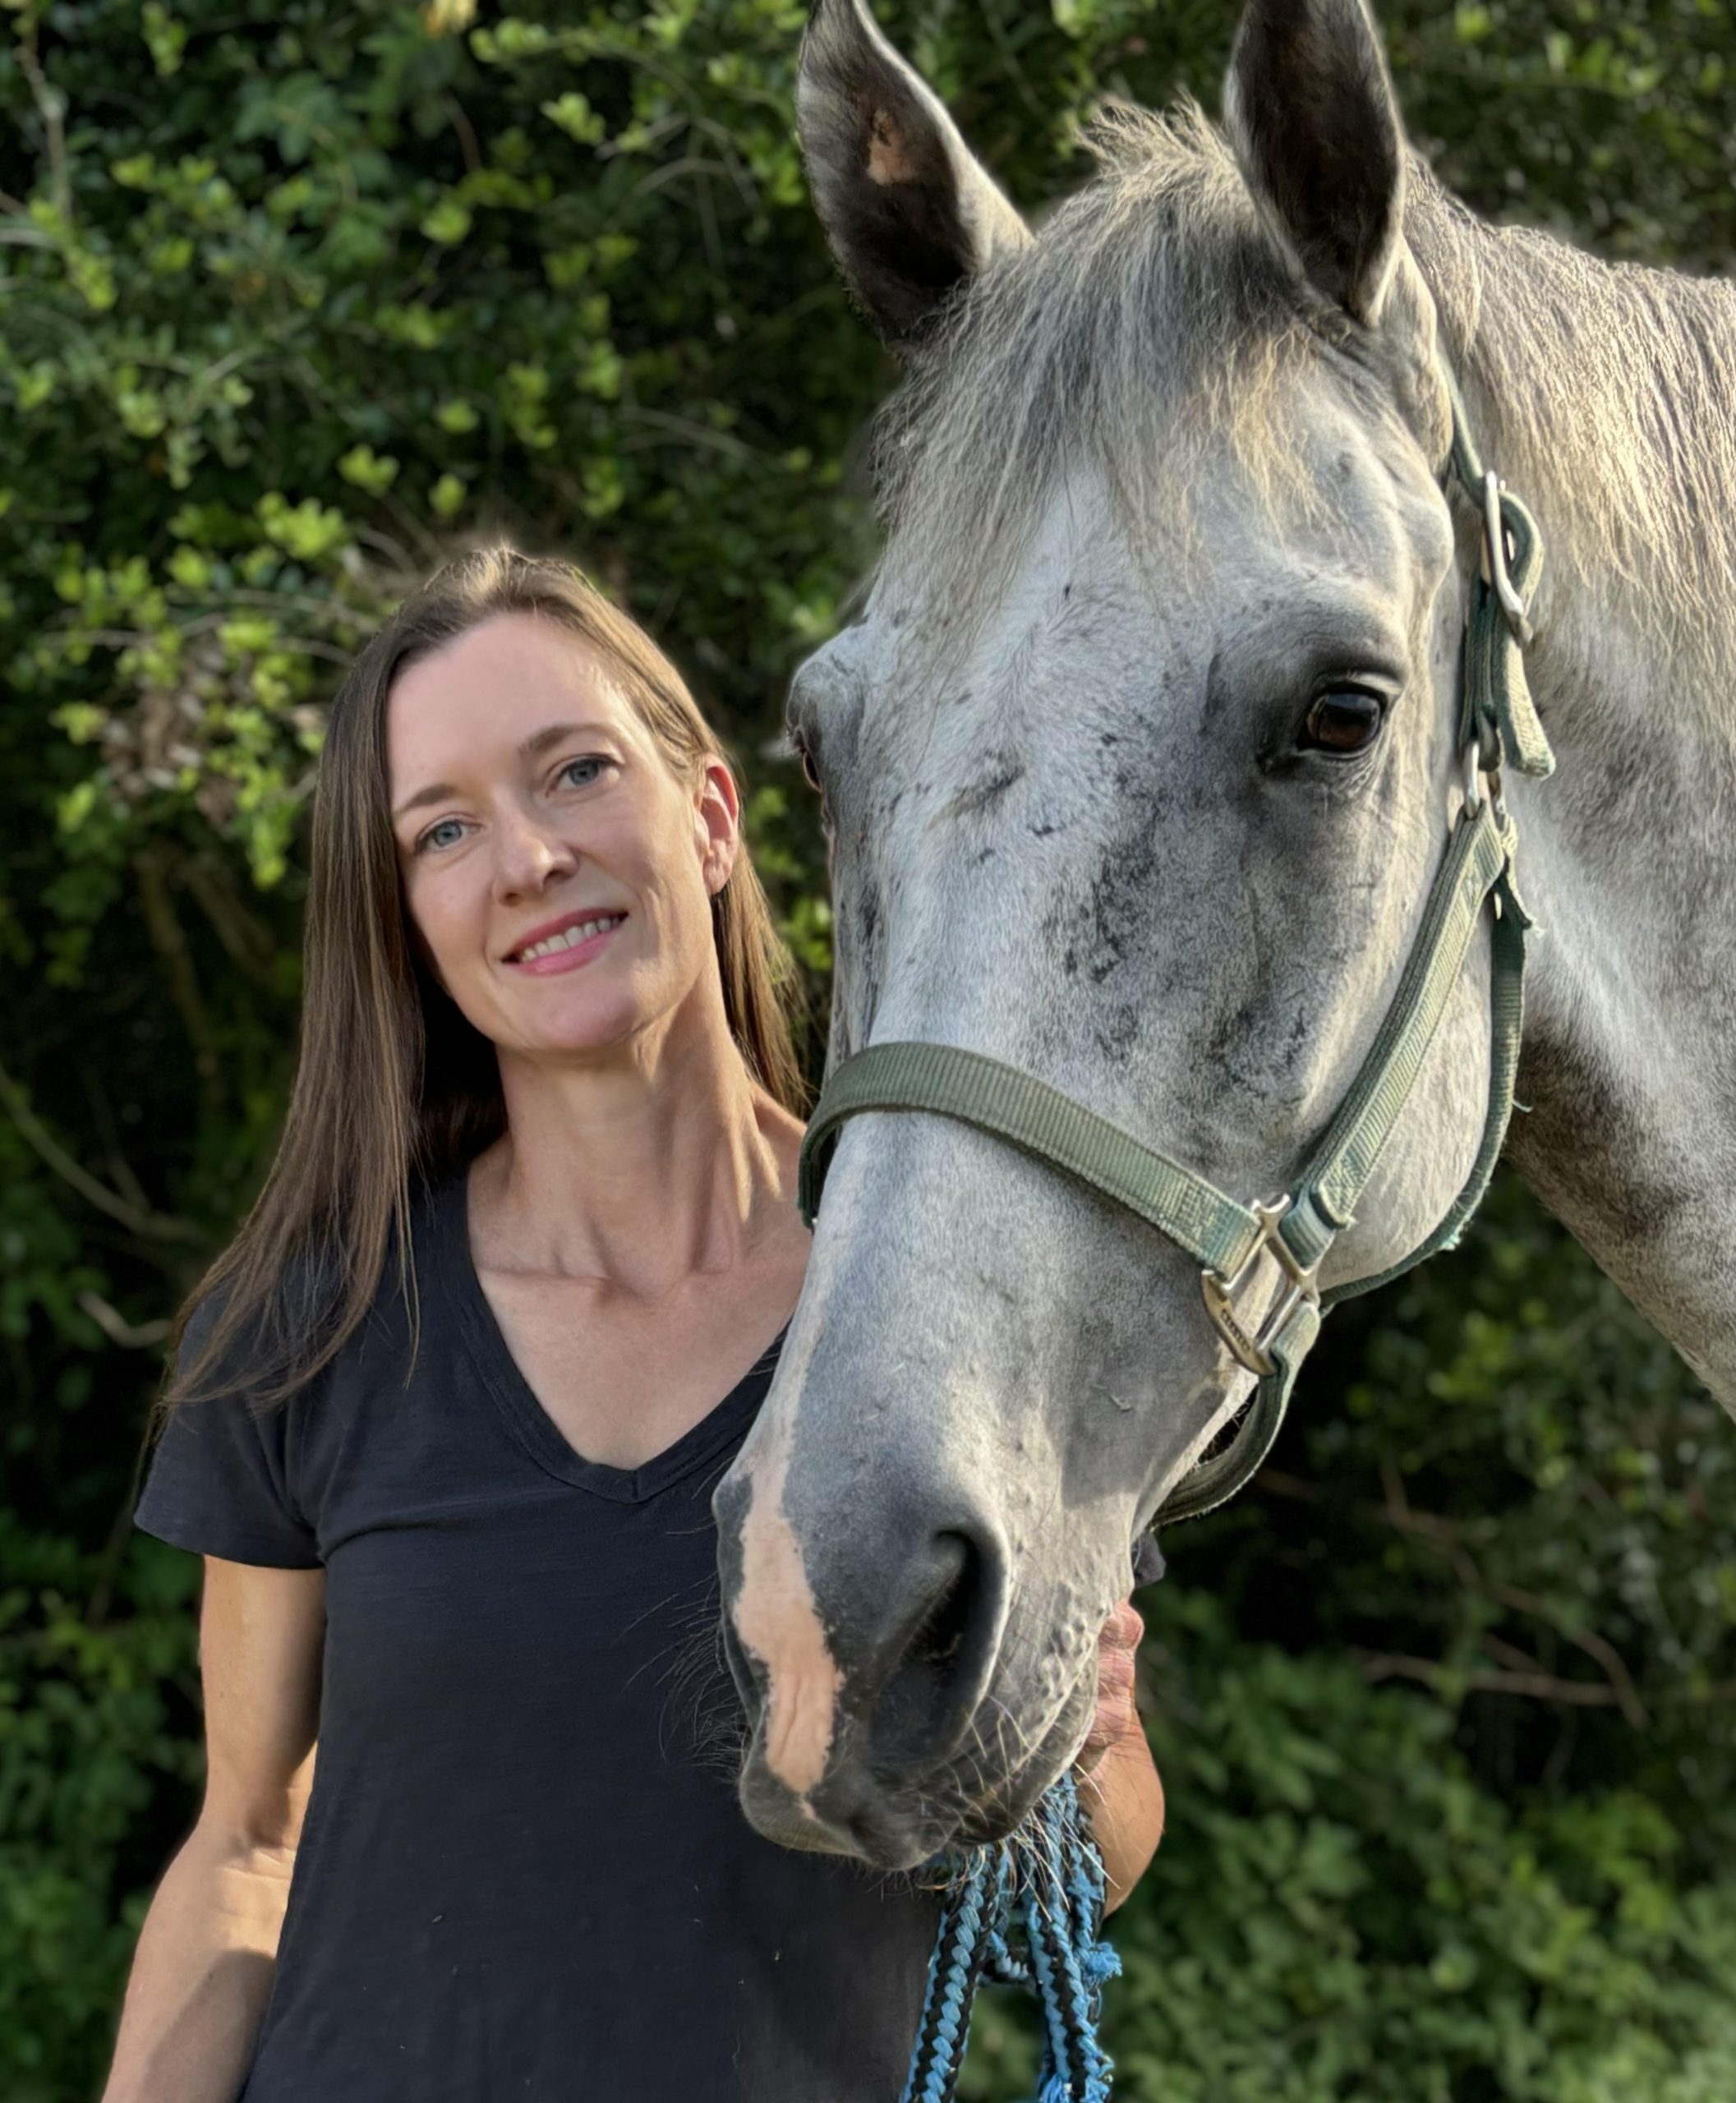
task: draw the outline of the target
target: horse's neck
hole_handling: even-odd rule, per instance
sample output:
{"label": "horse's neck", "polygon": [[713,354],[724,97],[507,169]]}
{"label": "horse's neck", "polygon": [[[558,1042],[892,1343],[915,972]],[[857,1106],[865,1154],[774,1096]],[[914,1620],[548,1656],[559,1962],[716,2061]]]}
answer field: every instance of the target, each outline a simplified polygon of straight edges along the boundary
{"label": "horse's neck", "polygon": [[1519,1094],[1531,1114],[1516,1120],[1511,1153],[1546,1201],[1736,1413],[1736,461],[1730,405],[1736,398],[1736,288],[1648,272],[1616,271],[1540,237],[1480,227],[1425,187],[1412,209],[1411,239],[1441,314],[1444,347],[1461,375],[1480,449],[1540,518],[1547,552],[1529,674],[1559,763],[1550,780],[1509,785],[1520,830],[1520,883],[1538,923]]}

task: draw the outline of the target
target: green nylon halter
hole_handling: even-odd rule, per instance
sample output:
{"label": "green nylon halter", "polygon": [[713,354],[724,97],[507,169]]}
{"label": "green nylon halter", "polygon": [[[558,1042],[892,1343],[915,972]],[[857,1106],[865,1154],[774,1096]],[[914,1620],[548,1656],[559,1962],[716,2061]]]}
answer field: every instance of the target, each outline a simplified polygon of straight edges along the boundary
{"label": "green nylon halter", "polygon": [[[811,1226],[839,1127],[863,1111],[922,1111],[962,1121],[1007,1142],[1149,1222],[1199,1264],[1206,1313],[1238,1361],[1259,1377],[1254,1397],[1229,1446],[1185,1477],[1156,1516],[1163,1525],[1199,1516],[1227,1500],[1253,1475],[1278,1435],[1296,1374],[1331,1305],[1387,1282],[1455,1240],[1485,1191],[1510,1119],[1522,1021],[1525,913],[1513,880],[1515,831],[1499,789],[1503,763],[1540,778],[1554,763],[1526,683],[1522,647],[1531,639],[1526,610],[1542,561],[1541,537],[1528,511],[1477,458],[1453,378],[1444,372],[1453,410],[1452,468],[1481,518],[1483,562],[1467,610],[1460,725],[1467,789],[1400,982],[1374,1045],[1301,1176],[1271,1203],[1246,1205],[1045,1083],[982,1053],[921,1041],[873,1044],[842,1061],[828,1078],[801,1147],[799,1199]],[[1445,1217],[1423,1245],[1380,1275],[1319,1291],[1318,1268],[1338,1235],[1354,1223],[1354,1209],[1411,1092],[1456,986],[1485,904],[1492,913],[1490,1088],[1482,1139],[1469,1177]],[[1264,1252],[1280,1272],[1278,1296],[1250,1328],[1237,1298]]]}

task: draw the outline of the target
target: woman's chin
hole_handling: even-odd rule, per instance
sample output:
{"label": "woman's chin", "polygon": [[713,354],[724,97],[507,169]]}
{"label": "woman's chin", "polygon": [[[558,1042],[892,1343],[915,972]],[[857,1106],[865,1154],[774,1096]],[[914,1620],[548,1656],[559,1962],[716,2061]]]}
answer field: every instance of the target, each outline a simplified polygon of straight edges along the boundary
{"label": "woman's chin", "polygon": [[550,1000],[542,1010],[529,1016],[520,1012],[511,1018],[506,1033],[495,1040],[503,1054],[512,1053],[541,1063],[578,1061],[606,1065],[613,1055],[627,1056],[635,1043],[665,1019],[662,1012],[628,998],[601,1002],[593,997],[565,1003]]}
{"label": "woman's chin", "polygon": [[517,1057],[539,1063],[584,1061],[607,1065],[610,1053],[624,1053],[649,1034],[657,1039],[679,1038],[708,1021],[687,990],[656,981],[663,975],[614,968],[604,977],[605,959],[556,978],[489,990],[490,996],[469,1019],[495,1043],[502,1057]]}
{"label": "woman's chin", "polygon": [[569,1029],[545,1028],[523,1047],[527,1056],[540,1061],[553,1063],[573,1062],[606,1066],[627,1056],[645,1024],[637,1020],[612,1027],[576,1023]]}

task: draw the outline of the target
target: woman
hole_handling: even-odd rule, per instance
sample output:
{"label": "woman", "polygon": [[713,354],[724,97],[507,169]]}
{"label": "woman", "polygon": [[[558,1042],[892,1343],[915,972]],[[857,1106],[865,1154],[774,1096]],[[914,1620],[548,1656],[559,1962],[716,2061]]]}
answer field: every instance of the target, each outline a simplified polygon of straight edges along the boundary
{"label": "woman", "polygon": [[[764,1395],[803,1277],[808,1239],[793,1202],[802,1094],[781,996],[790,971],[740,837],[738,786],[677,674],[646,637],[566,566],[493,550],[443,570],[361,654],[334,705],[315,811],[302,1056],[279,1153],[256,1207],[196,1295],[137,1523],[208,1558],[200,1629],[210,1773],[203,1811],[152,1901],[131,1978],[105,2103],[492,2103],[495,2098],[662,2103],[889,2103],[900,2091],[937,1919],[931,1894],[764,1843],[742,1819],[730,1783],[734,1700],[719,1660],[711,1495]],[[1130,1703],[1131,1609],[1111,1623],[1098,1727],[1087,1749],[1114,1884],[1124,1889],[1155,1847],[1162,1801]]]}

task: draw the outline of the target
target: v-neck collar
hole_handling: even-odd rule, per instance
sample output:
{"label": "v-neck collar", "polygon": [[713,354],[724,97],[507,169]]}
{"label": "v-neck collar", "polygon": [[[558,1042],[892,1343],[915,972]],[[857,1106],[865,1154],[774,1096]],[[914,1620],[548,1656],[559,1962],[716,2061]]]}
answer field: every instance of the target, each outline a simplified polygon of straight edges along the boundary
{"label": "v-neck collar", "polygon": [[714,1408],[669,1446],[638,1467],[625,1470],[583,1457],[571,1447],[531,1387],[511,1353],[477,1275],[469,1244],[468,1164],[459,1168],[434,1194],[437,1271],[456,1310],[464,1343],[476,1370],[516,1440],[541,1468],[561,1481],[618,1502],[647,1501],[721,1452],[751,1423],[770,1383],[788,1325]]}

